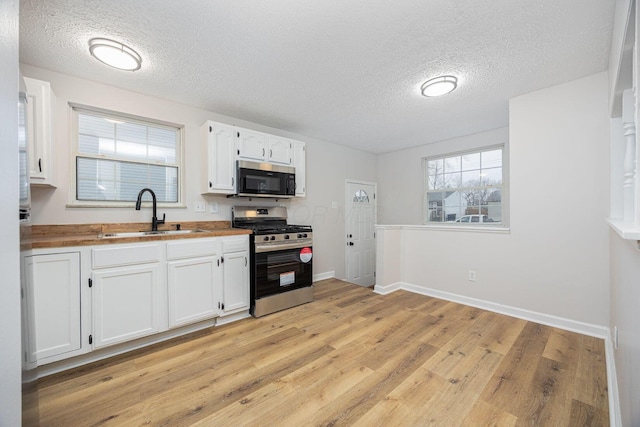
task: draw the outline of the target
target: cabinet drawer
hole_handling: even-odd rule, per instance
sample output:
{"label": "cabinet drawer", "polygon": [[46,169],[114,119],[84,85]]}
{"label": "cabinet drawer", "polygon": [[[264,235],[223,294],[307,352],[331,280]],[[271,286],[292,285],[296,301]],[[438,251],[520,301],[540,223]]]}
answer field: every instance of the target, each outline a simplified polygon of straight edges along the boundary
{"label": "cabinet drawer", "polygon": [[248,251],[248,236],[244,235],[246,236],[241,236],[223,239],[223,253],[228,253],[244,251]]}
{"label": "cabinet drawer", "polygon": [[92,266],[94,269],[125,265],[129,265],[149,263],[159,262],[161,257],[159,244],[132,244],[125,247],[114,247],[96,248],[92,249]]}
{"label": "cabinet drawer", "polygon": [[220,239],[191,239],[188,241],[167,242],[167,259],[170,260],[216,255],[221,253],[221,243]]}

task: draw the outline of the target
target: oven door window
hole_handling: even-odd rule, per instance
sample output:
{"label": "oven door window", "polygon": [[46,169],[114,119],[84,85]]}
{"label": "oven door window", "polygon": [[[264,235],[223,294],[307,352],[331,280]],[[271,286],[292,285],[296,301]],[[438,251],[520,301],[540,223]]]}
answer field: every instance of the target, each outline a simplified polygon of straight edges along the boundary
{"label": "oven door window", "polygon": [[312,261],[305,262],[301,259],[307,259],[304,255],[301,257],[302,248],[297,248],[278,251],[255,254],[256,262],[255,298],[259,298],[277,294],[312,285]]}

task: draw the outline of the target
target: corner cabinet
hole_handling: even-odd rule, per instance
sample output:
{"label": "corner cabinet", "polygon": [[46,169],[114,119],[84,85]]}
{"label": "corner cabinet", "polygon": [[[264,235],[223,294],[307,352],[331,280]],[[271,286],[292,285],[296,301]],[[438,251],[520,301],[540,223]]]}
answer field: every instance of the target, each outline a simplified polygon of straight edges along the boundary
{"label": "corner cabinet", "polygon": [[92,279],[93,295],[92,302],[93,332],[93,347],[99,348],[127,341],[160,332],[167,329],[166,310],[166,297],[165,274],[161,274],[161,243],[149,243],[147,244],[129,244],[113,245],[92,249]]}
{"label": "corner cabinet", "polygon": [[53,140],[54,136],[53,125],[55,121],[53,115],[56,97],[48,82],[25,77],[24,79],[27,90],[27,135],[29,146],[29,158],[30,180],[31,185],[55,187],[53,167],[55,163],[53,159]]}
{"label": "corner cabinet", "polygon": [[204,189],[203,194],[211,193],[226,194],[234,194],[236,189],[235,180],[236,169],[235,166],[235,159],[237,132],[235,128],[229,125],[208,121],[201,128],[201,136],[204,146],[204,152],[202,169],[204,172]]}
{"label": "corner cabinet", "polygon": [[38,255],[24,256],[22,266],[23,328],[24,362],[26,366],[47,363],[82,353],[81,303],[80,252],[63,252]]}
{"label": "corner cabinet", "polygon": [[223,283],[221,312],[222,316],[249,309],[249,249],[248,236],[238,236],[222,239],[223,253],[224,278]]}

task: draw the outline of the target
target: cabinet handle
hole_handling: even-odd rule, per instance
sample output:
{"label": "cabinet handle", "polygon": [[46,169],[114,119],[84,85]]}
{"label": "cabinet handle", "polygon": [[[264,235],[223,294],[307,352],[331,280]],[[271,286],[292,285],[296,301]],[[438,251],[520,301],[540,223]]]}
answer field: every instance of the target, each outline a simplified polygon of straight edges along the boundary
{"label": "cabinet handle", "polygon": [[272,158],[272,151],[270,148],[270,153],[269,157]]}
{"label": "cabinet handle", "polygon": [[263,158],[265,154],[265,149],[263,148],[262,153]]}
{"label": "cabinet handle", "polygon": [[38,161],[39,172],[42,172],[42,160],[40,157]]}
{"label": "cabinet handle", "polygon": [[233,188],[234,184],[235,186],[234,177],[232,177],[231,185]]}
{"label": "cabinet handle", "polygon": [[245,268],[247,265],[247,257],[244,257],[245,261]]}

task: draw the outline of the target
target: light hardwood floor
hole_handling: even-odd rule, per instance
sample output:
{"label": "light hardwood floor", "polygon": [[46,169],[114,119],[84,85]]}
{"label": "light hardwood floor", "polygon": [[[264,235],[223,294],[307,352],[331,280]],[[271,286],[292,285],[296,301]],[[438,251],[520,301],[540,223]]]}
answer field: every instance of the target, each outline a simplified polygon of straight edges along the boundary
{"label": "light hardwood floor", "polygon": [[39,380],[35,393],[41,425],[46,426],[289,426],[459,426],[501,426],[524,425],[557,426],[608,426],[608,402],[604,344],[602,340],[450,302],[400,291],[382,297],[371,290],[332,279],[316,283],[315,302],[257,319],[246,319]]}

